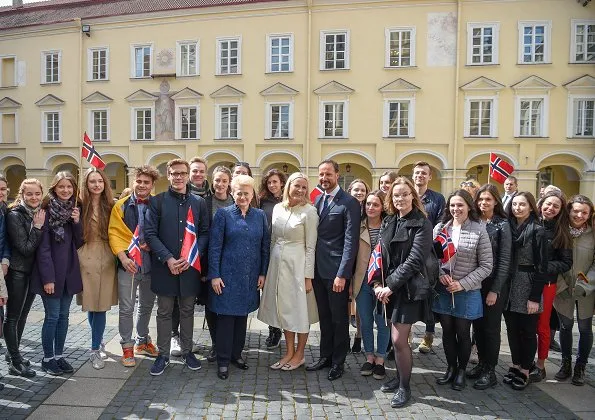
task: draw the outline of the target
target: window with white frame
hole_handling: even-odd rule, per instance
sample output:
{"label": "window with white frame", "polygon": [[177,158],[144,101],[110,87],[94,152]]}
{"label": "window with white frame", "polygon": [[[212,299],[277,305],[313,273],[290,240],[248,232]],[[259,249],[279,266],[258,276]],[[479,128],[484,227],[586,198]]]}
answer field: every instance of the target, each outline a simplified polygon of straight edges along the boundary
{"label": "window with white frame", "polygon": [[60,51],[46,51],[42,53],[42,84],[59,83],[60,81],[60,75],[61,53]]}
{"label": "window with white frame", "polygon": [[133,140],[153,140],[154,129],[153,108],[133,108]]}
{"label": "window with white frame", "polygon": [[537,22],[519,22],[519,64],[538,64],[550,62],[551,40],[551,22],[543,21]]}
{"label": "window with white frame", "polygon": [[386,46],[386,58],[385,67],[404,67],[415,66],[415,28],[391,28],[385,30]]}
{"label": "window with white frame", "polygon": [[131,49],[132,53],[132,78],[146,78],[150,77],[152,69],[152,45],[148,44],[146,45],[133,45]]}
{"label": "window with white frame", "polygon": [[241,135],[240,126],[240,106],[236,104],[225,105],[219,105],[217,117],[218,119],[216,128],[217,132],[216,134],[218,139],[239,139]]}
{"label": "window with white frame", "polygon": [[519,137],[546,137],[547,117],[547,105],[546,96],[542,96],[538,97],[518,97],[516,103],[516,126],[515,135]]}
{"label": "window with white frame", "polygon": [[237,74],[241,74],[241,37],[234,37],[232,38],[222,38],[217,40],[217,75]]}
{"label": "window with white frame", "polygon": [[288,139],[293,137],[293,108],[291,103],[272,103],[267,105],[267,113],[266,138],[269,139]]}
{"label": "window with white frame", "polygon": [[464,133],[465,137],[496,137],[497,135],[496,127],[497,121],[497,103],[495,98],[491,97],[472,97],[470,98],[466,98],[465,107],[465,124]]}
{"label": "window with white frame", "polygon": [[103,48],[92,48],[88,50],[88,80],[91,81],[108,80],[109,77],[108,72],[108,61],[109,53],[108,48],[101,47]]}
{"label": "window with white frame", "polygon": [[42,137],[42,142],[56,143],[61,141],[61,116],[59,111],[46,111],[42,113],[43,122],[42,123],[43,130]]}
{"label": "window with white frame", "polygon": [[469,23],[467,30],[467,65],[481,65],[498,64],[498,50],[499,24]]}
{"label": "window with white frame", "polygon": [[571,48],[571,52],[570,63],[595,63],[595,20],[573,20],[572,23]]}
{"label": "window with white frame", "polygon": [[98,109],[89,111],[90,116],[91,132],[93,136],[93,141],[109,141],[109,113],[107,109]]}
{"label": "window with white frame", "polygon": [[328,70],[349,69],[349,31],[331,31],[333,32],[321,31],[320,48],[320,70]]}
{"label": "window with white frame", "polygon": [[199,113],[198,106],[195,105],[191,106],[181,106],[177,107],[177,119],[178,123],[176,128],[177,133],[176,138],[187,140],[195,139],[199,139],[199,127],[198,123],[199,119]]}
{"label": "window with white frame", "polygon": [[591,97],[587,98],[572,98],[571,121],[572,126],[571,137],[594,137],[595,113],[595,97]]}
{"label": "window with white frame", "polygon": [[383,136],[387,138],[390,137],[413,137],[414,115],[414,99],[389,99],[384,102],[384,131]]}
{"label": "window with white frame", "polygon": [[333,101],[331,102],[321,102],[320,118],[321,122],[320,133],[321,138],[348,138],[347,120],[348,114],[347,116],[348,101]]}
{"label": "window with white frame", "polygon": [[267,72],[289,72],[293,71],[293,35],[289,34],[287,35],[271,35],[267,36],[268,40],[268,51],[269,49]]}
{"label": "window with white frame", "polygon": [[177,44],[177,57],[179,57],[177,64],[177,76],[195,76],[199,74],[199,46],[197,41],[179,41]]}
{"label": "window with white frame", "polygon": [[0,143],[5,144],[14,144],[18,143],[17,116],[16,112],[0,112]]}

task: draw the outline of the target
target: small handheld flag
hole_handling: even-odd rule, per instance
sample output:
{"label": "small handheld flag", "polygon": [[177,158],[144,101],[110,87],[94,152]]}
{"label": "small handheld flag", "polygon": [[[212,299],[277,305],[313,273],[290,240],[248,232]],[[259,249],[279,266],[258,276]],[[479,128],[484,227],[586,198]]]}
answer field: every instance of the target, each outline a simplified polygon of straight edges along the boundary
{"label": "small handheld flag", "polygon": [[193,268],[200,272],[201,268],[196,230],[192,211],[190,206],[188,209],[186,224],[182,246],[180,257],[186,259]]}
{"label": "small handheld flag", "polygon": [[312,191],[310,194],[310,200],[312,204],[314,204],[317,197],[322,194],[324,193],[324,191],[320,185],[317,185]]}
{"label": "small handheld flag", "polygon": [[495,180],[501,184],[503,184],[508,177],[513,173],[514,167],[507,162],[502,159],[495,153],[490,153],[490,168],[489,166],[490,177]]}
{"label": "small handheld flag", "polygon": [[128,248],[128,255],[140,268],[142,265],[142,255],[140,247],[139,232],[139,226],[137,225],[135,230],[130,244]]}
{"label": "small handheld flag", "polygon": [[93,166],[98,169],[104,169],[106,165],[99,154],[95,149],[92,141],[88,136],[86,132],[85,132],[83,137],[82,156],[84,158]]}
{"label": "small handheld flag", "polygon": [[435,239],[442,245],[443,256],[440,263],[445,263],[449,261],[456,253],[456,249],[452,240],[445,227],[444,229],[440,230],[437,235]]}
{"label": "small handheld flag", "polygon": [[370,284],[376,275],[378,271],[382,271],[382,260],[381,245],[379,241],[376,246],[373,250],[371,254],[367,270],[367,276],[368,284]]}

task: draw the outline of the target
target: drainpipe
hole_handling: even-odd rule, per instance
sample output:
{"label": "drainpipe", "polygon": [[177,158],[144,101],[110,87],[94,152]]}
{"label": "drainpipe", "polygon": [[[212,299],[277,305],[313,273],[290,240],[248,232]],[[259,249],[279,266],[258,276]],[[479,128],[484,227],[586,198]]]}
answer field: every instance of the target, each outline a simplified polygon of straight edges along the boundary
{"label": "drainpipe", "polygon": [[311,127],[311,82],[312,42],[312,5],[313,0],[307,0],[308,17],[307,30],[308,53],[307,64],[307,77],[306,100],[306,132],[304,148],[304,153],[303,151],[305,168],[304,169],[306,177],[309,177],[310,163],[309,158],[311,135],[310,136]]}
{"label": "drainpipe", "polygon": [[458,139],[459,107],[459,92],[460,70],[460,53],[459,48],[461,44],[460,40],[461,28],[461,20],[462,5],[460,0],[457,0],[457,33],[456,42],[455,83],[454,87],[455,91],[454,106],[454,140],[452,166],[453,167],[452,186],[453,191],[456,187],[456,176],[458,164],[457,161],[459,137]]}
{"label": "drainpipe", "polygon": [[83,58],[83,44],[82,23],[81,18],[75,18],[75,24],[78,29],[77,33],[78,37],[79,54],[78,61],[79,64],[77,94],[77,112],[78,130],[76,144],[77,144],[77,148],[79,171],[79,187],[81,184],[83,175],[82,156],[79,148],[82,143],[83,132],[82,117],[82,86],[83,82],[82,73],[84,71]]}

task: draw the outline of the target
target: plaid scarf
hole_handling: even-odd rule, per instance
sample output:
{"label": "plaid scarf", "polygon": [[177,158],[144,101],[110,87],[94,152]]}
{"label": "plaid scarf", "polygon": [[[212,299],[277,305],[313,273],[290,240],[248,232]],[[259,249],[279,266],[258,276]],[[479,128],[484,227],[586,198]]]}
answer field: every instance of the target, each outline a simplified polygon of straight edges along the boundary
{"label": "plaid scarf", "polygon": [[53,232],[55,241],[58,243],[64,242],[65,238],[65,234],[64,225],[71,221],[72,212],[74,208],[75,200],[73,196],[67,201],[63,201],[57,198],[52,194],[50,192],[50,199],[48,207],[49,217],[49,225],[51,232]]}

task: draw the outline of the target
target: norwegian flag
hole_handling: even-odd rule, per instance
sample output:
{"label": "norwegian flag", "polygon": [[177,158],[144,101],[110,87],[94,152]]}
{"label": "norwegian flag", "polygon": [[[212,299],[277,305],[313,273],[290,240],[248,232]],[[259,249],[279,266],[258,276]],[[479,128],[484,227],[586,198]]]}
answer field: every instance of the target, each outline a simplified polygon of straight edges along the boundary
{"label": "norwegian flag", "polygon": [[314,204],[317,197],[322,194],[324,193],[324,191],[320,185],[317,185],[312,191],[310,194],[310,199],[312,204]]}
{"label": "norwegian flag", "polygon": [[92,141],[88,136],[86,132],[85,132],[83,137],[82,156],[84,158],[93,166],[98,169],[104,169],[106,165],[99,154],[95,149],[93,145]]}
{"label": "norwegian flag", "polygon": [[371,254],[367,270],[367,274],[368,284],[370,284],[376,275],[378,271],[382,271],[382,262],[381,245],[379,241],[376,246],[373,250]]}
{"label": "norwegian flag", "polygon": [[128,255],[140,268],[142,265],[142,255],[140,247],[139,232],[139,226],[137,225],[133,234],[131,242],[128,248]]}
{"label": "norwegian flag", "polygon": [[445,227],[444,229],[440,230],[437,235],[435,239],[437,241],[441,244],[443,255],[442,260],[441,258],[441,263],[445,263],[449,261],[456,253],[456,249],[452,240]]}
{"label": "norwegian flag", "polygon": [[507,162],[502,159],[495,153],[490,153],[490,177],[495,180],[501,184],[503,184],[508,177],[513,173],[514,167]]}
{"label": "norwegian flag", "polygon": [[188,209],[186,224],[182,246],[180,257],[186,259],[193,268],[200,272],[201,270],[196,229],[192,211],[190,206]]}

